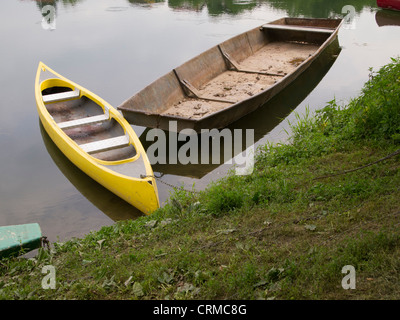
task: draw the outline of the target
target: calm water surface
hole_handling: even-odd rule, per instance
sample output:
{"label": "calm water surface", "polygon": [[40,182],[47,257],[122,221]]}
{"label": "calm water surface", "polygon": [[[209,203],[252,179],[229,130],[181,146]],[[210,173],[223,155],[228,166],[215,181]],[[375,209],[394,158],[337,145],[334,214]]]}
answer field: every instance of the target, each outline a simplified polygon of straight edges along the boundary
{"label": "calm water surface", "polygon": [[[326,0],[290,1],[188,1],[68,0],[59,1],[1,0],[0,5],[0,37],[1,41],[0,86],[1,103],[0,134],[0,225],[6,225],[39,222],[44,234],[52,241],[78,237],[118,220],[141,216],[137,211],[90,179],[76,168],[57,150],[40,125],[34,97],[34,80],[38,62],[42,61],[58,72],[94,92],[116,106],[148,84],[199,53],[233,36],[272,20],[287,16],[326,17],[343,17],[342,8],[350,3],[354,8],[338,35],[340,53],[337,58],[320,61],[299,81],[260,111],[233,124],[231,128],[254,128],[256,144],[284,141],[287,137],[288,122],[295,122],[294,110],[302,115],[307,107],[312,111],[321,107],[334,98],[344,102],[357,95],[368,76],[369,67],[378,68],[400,53],[400,14],[378,10],[374,1],[330,1]],[[231,166],[175,165],[155,166],[154,170],[165,173],[163,180],[171,184],[202,189],[211,181],[223,176]],[[41,8],[47,4],[55,7],[55,23],[52,30],[42,22]],[[171,188],[159,182],[160,201],[166,201]],[[145,140],[146,128],[134,126],[141,139]]]}

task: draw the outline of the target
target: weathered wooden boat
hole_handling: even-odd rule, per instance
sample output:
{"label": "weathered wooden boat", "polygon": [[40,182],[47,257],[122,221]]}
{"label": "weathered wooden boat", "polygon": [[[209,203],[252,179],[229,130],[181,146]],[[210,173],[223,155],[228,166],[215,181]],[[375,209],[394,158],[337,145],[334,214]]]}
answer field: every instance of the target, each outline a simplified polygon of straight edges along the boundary
{"label": "weathered wooden boat", "polygon": [[377,0],[377,3],[378,7],[385,9],[396,10],[400,10],[400,0]]}
{"label": "weathered wooden boat", "polygon": [[21,253],[26,253],[32,250],[39,248],[41,245],[42,239],[42,235],[40,226],[36,223],[32,223],[30,224],[14,225],[8,226],[4,226],[0,227],[0,258],[2,258],[20,254]]}
{"label": "weathered wooden boat", "polygon": [[79,85],[65,78],[42,63],[39,63],[35,85],[35,94],[38,111],[42,125],[52,140],[71,162],[93,179],[144,213],[149,214],[159,207],[159,203],[157,187],[149,160],[135,132],[129,124],[116,109],[98,96]]}
{"label": "weathered wooden boat", "polygon": [[[199,132],[203,129],[222,128],[226,126],[263,105],[301,74],[337,36],[342,20],[335,19],[283,18],[266,24],[234,37],[206,51],[163,76],[121,104],[118,108],[130,123],[147,127],[175,131],[189,128]],[[170,121],[176,121],[176,126],[170,126]]]}
{"label": "weathered wooden boat", "polygon": [[[197,162],[193,163],[189,162],[184,165],[176,165],[174,161],[169,160],[164,162],[156,161],[152,161],[151,156],[151,152],[148,152],[149,159],[152,163],[152,167],[155,172],[160,172],[166,175],[172,175],[188,177],[200,179],[231,159],[226,156],[226,150],[231,150],[232,157],[236,156],[238,152],[244,152],[248,146],[245,142],[246,140],[246,129],[254,129],[254,146],[259,145],[259,140],[263,138],[285,118],[290,114],[294,107],[299,105],[312,91],[325,76],[333,65],[340,54],[341,50],[337,37],[312,64],[298,77],[284,89],[277,94],[266,104],[251,113],[228,125],[226,128],[232,131],[236,129],[241,129],[242,137],[242,144],[241,148],[236,149],[234,139],[226,140],[220,135],[216,135],[215,139],[219,140],[220,151],[219,158],[221,160],[215,163],[211,160],[214,154],[210,145],[208,154],[210,158],[208,163],[204,163],[202,159],[203,153],[202,147],[204,140],[209,140],[210,134],[197,134],[198,148],[199,152]],[[171,142],[175,144],[178,151],[187,141],[180,141],[176,133],[160,130],[158,136],[165,134],[166,139],[165,154],[165,159],[170,159],[169,146]],[[147,135],[154,129],[146,128],[139,138],[145,150],[149,150],[154,142]],[[170,136],[174,136],[173,140]]]}

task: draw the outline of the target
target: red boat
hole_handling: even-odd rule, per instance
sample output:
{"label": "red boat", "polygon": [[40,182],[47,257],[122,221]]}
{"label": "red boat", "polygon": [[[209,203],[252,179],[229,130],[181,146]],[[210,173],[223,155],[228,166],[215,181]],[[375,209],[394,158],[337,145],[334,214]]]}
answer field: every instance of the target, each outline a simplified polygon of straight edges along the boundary
{"label": "red boat", "polygon": [[400,10],[400,0],[377,0],[377,3],[378,7],[386,9],[399,10]]}

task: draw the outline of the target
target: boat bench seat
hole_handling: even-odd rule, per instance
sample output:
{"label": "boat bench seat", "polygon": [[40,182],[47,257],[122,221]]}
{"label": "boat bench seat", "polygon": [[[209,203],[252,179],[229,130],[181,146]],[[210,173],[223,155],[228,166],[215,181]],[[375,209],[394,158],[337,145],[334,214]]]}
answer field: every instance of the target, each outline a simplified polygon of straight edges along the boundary
{"label": "boat bench seat", "polygon": [[326,33],[330,34],[334,32],[334,29],[326,28],[306,27],[290,25],[282,25],[270,24],[266,24],[261,27],[264,29],[283,30],[299,31],[312,32],[322,33]]}
{"label": "boat bench seat", "polygon": [[91,124],[104,121],[109,119],[108,115],[104,114],[103,114],[95,116],[87,117],[79,119],[58,123],[59,128],[64,129],[68,129],[82,125]]}
{"label": "boat bench seat", "polygon": [[80,91],[78,90],[73,90],[75,91],[70,91],[52,94],[45,95],[41,96],[43,97],[43,102],[46,103],[55,102],[72,99],[79,98],[80,96]]}
{"label": "boat bench seat", "polygon": [[128,146],[130,141],[129,142],[129,137],[125,135],[121,136],[119,136],[112,138],[102,140],[84,144],[79,145],[84,151],[90,154],[91,153],[102,152],[121,147]]}

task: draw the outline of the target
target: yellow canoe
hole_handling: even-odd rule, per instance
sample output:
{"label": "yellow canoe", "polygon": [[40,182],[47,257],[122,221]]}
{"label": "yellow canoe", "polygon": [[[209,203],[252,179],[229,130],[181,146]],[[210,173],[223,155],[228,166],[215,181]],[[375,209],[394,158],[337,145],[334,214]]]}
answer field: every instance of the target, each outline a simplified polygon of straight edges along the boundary
{"label": "yellow canoe", "polygon": [[65,78],[40,62],[38,68],[35,83],[35,96],[39,115],[43,126],[50,137],[67,158],[90,177],[144,213],[149,214],[159,207],[159,201],[157,187],[153,172],[150,163],[142,145],[133,129],[117,110],[101,98],[79,85]]}

